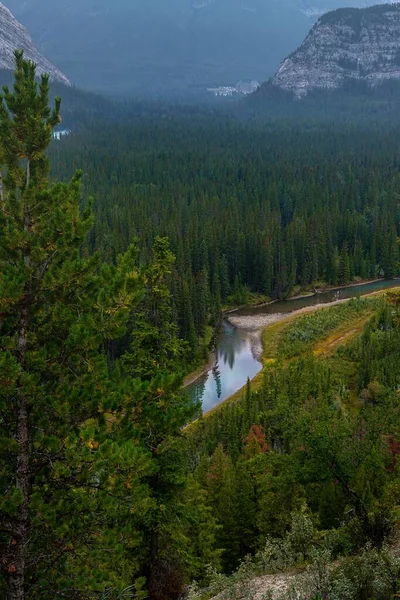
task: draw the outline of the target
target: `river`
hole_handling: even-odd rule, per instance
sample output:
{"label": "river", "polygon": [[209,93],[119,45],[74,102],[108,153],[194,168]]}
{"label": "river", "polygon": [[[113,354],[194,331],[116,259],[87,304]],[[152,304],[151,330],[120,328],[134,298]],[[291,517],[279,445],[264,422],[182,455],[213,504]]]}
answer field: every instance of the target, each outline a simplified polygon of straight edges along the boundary
{"label": "river", "polygon": [[234,312],[232,319],[239,322],[242,317],[254,317],[254,327],[243,329],[232,324],[227,318],[223,321],[221,333],[217,341],[216,354],[216,362],[213,368],[186,388],[189,394],[193,399],[201,400],[203,412],[205,413],[229,397],[246,384],[247,378],[253,379],[262,368],[260,360],[259,342],[259,327],[260,317],[265,320],[269,315],[271,322],[279,320],[285,315],[302,309],[306,307],[332,303],[338,301],[368,294],[390,288],[400,286],[400,279],[394,280],[381,280],[354,286],[328,290],[311,296],[306,296],[284,301],[279,301],[264,305],[244,308]]}

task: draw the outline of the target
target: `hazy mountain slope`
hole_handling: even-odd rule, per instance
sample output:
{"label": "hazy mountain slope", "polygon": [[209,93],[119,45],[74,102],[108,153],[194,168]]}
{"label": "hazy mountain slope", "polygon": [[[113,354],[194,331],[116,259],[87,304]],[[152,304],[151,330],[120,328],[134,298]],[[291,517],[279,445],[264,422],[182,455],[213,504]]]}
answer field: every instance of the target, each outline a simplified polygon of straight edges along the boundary
{"label": "hazy mountain slope", "polygon": [[40,73],[46,72],[50,74],[52,80],[60,82],[69,86],[69,82],[62,72],[60,71],[43,56],[38,52],[33,43],[27,30],[15,19],[10,10],[0,3],[0,69],[14,69],[14,50],[17,48],[24,50],[25,56],[37,63],[37,72]]}
{"label": "hazy mountain slope", "polygon": [[341,9],[328,13],[319,19],[297,51],[284,60],[271,82],[273,86],[293,93],[298,97],[306,96],[313,89],[328,89],[333,90],[355,82],[364,83],[372,88],[389,81],[400,81],[400,4],[396,5],[380,5],[362,9]]}
{"label": "hazy mountain slope", "polygon": [[277,67],[282,58],[297,47],[318,15],[327,10],[345,4],[344,0],[215,0],[101,0],[7,0],[8,5],[29,29],[39,48],[66,72],[77,85],[92,89],[119,92],[135,91],[140,93],[203,88],[209,85],[235,84],[238,79],[266,79]]}

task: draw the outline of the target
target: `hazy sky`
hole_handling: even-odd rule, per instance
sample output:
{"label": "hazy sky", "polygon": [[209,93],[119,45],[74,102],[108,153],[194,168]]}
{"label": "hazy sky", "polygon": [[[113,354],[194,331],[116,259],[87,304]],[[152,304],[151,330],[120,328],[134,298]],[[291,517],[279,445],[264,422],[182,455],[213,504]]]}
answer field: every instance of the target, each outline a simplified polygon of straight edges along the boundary
{"label": "hazy sky", "polygon": [[[194,91],[208,86],[234,84],[237,80],[268,79],[278,67],[281,61],[299,45],[321,12],[349,4],[348,0],[4,0],[6,4],[29,31],[38,49],[79,86],[95,90],[122,91],[134,90],[145,94],[148,90],[183,89]],[[365,0],[352,0],[352,5],[365,5]],[[377,0],[366,1],[372,5]]]}

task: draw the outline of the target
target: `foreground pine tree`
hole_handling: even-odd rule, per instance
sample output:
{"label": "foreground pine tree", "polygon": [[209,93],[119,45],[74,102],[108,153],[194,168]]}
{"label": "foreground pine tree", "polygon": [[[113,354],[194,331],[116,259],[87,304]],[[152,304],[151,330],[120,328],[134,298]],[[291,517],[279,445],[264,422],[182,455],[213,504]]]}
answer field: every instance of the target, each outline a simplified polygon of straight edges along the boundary
{"label": "foreground pine tree", "polygon": [[141,296],[135,251],[131,249],[113,268],[100,265],[97,257],[81,259],[80,247],[92,224],[91,210],[80,213],[80,174],[76,175],[69,184],[49,183],[46,150],[51,140],[53,127],[60,122],[60,101],[56,99],[54,110],[49,108],[49,80],[45,75],[37,85],[34,64],[24,60],[21,52],[17,52],[14,90],[5,89],[0,101],[0,165],[3,177],[0,193],[0,597],[8,600],[100,597],[108,589],[122,589],[133,582],[140,565],[140,542],[139,525],[148,508],[148,494],[141,478],[152,475],[151,455],[126,436],[118,437],[125,410],[122,393],[112,384],[103,347],[106,341],[123,336],[130,311]]}
{"label": "foreground pine tree", "polygon": [[[70,183],[50,183],[47,151],[54,127],[60,120],[58,99],[53,110],[49,109],[49,83],[47,75],[35,82],[35,66],[17,52],[14,91],[4,88],[0,103],[0,254],[0,597],[9,600],[53,600],[58,597],[73,600],[108,600],[126,597],[172,600],[179,597],[192,576],[201,577],[206,564],[219,562],[219,552],[214,547],[216,524],[194,482],[187,478],[187,458],[181,429],[197,411],[182,391],[178,362],[186,347],[179,342],[172,319],[171,296],[166,283],[174,260],[166,239],[156,239],[150,265],[139,266],[134,246],[112,266],[102,264],[97,255],[82,259],[82,247],[93,222],[91,210],[80,211],[81,192],[79,172]],[[131,349],[121,361],[117,358],[128,339]]]}
{"label": "foreground pine tree", "polygon": [[[214,540],[215,522],[212,516],[202,503],[201,493],[198,489],[195,496],[192,484],[188,479],[187,462],[187,449],[183,440],[182,429],[196,414],[197,408],[182,391],[182,374],[179,367],[181,358],[187,350],[187,345],[178,339],[177,328],[173,320],[171,295],[167,282],[171,275],[174,259],[169,247],[169,242],[164,238],[157,238],[154,243],[150,263],[144,268],[145,296],[132,315],[130,350],[121,358],[123,376],[140,382],[140,388],[135,389],[131,419],[134,429],[134,436],[152,456],[153,474],[146,480],[153,505],[147,516],[147,521],[142,531],[142,550],[144,554],[140,572],[145,579],[149,596],[154,600],[173,600],[180,597],[185,583],[185,576],[198,573],[198,563],[204,559],[210,562],[211,556],[218,561],[218,554],[213,554],[213,544],[207,550],[199,547],[199,537],[210,533],[210,539]],[[200,523],[201,530],[195,532]]]}

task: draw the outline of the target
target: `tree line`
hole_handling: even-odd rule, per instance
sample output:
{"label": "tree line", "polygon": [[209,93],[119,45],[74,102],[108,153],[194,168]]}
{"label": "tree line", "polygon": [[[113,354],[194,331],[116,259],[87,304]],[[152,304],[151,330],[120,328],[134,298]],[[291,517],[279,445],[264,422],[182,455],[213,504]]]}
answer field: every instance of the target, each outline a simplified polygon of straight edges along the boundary
{"label": "tree line", "polygon": [[[4,87],[0,105],[0,593],[7,600],[52,600],[56,597],[81,600],[133,598],[175,600],[193,579],[207,586],[209,570],[231,572],[245,555],[259,550],[266,536],[284,536],[297,510],[309,511],[317,531],[338,530],[337,553],[353,551],[367,542],[380,546],[392,531],[398,476],[399,313],[396,303],[381,306],[361,337],[333,362],[304,355],[265,372],[263,387],[254,394],[248,386],[244,399],[185,430],[201,409],[182,390],[183,373],[225,302],[240,300],[251,290],[280,296],[285,267],[302,274],[306,264],[301,243],[309,239],[312,275],[305,273],[310,282],[333,262],[324,236],[331,236],[338,275],[355,276],[355,254],[367,269],[396,269],[398,215],[396,161],[387,159],[395,138],[375,132],[387,155],[372,151],[368,134],[327,140],[323,131],[308,133],[310,163],[323,155],[320,166],[301,165],[304,145],[292,129],[272,130],[269,144],[263,144],[264,134],[226,121],[192,123],[188,113],[178,121],[164,119],[100,127],[49,148],[53,130],[60,122],[60,98],[49,104],[49,77],[35,78],[35,66],[17,52],[14,88]],[[339,160],[335,171],[329,151],[343,149],[343,161],[364,144],[372,153],[368,161],[362,152],[347,166]],[[88,167],[88,176],[72,170],[77,160]],[[99,194],[95,210],[87,192]],[[141,159],[129,154],[134,141]],[[56,174],[72,175],[62,183]],[[251,153],[246,161],[242,147]]]}
{"label": "tree line", "polygon": [[139,240],[142,261],[146,261],[156,235],[167,236],[176,259],[169,283],[174,305],[174,315],[180,337],[188,341],[194,358],[197,344],[203,340],[207,325],[216,323],[222,306],[245,303],[257,296],[264,299],[287,297],[295,289],[305,288],[318,282],[334,285],[348,284],[355,279],[392,278],[399,273],[399,229],[400,225],[397,126],[379,123],[299,124],[285,120],[263,124],[240,121],[212,113],[188,113],[177,115],[167,113],[162,117],[141,116],[121,122],[99,122],[52,148],[55,176],[63,177],[80,164],[86,164],[85,191],[96,196],[96,221],[87,243],[87,253],[100,250],[105,260],[112,263],[135,237]]}
{"label": "tree line", "polygon": [[[326,538],[332,541],[333,557],[349,555],[364,547],[382,548],[396,531],[399,477],[399,412],[398,391],[400,380],[399,359],[400,337],[399,303],[397,299],[379,304],[360,337],[342,348],[331,359],[315,358],[310,350],[265,368],[261,387],[253,392],[248,384],[241,400],[220,407],[218,411],[195,422],[188,430],[190,460],[195,478],[207,493],[207,500],[221,528],[217,533],[217,542],[224,550],[221,558],[224,571],[229,573],[238,568],[246,556],[262,552],[268,539],[282,540],[290,529],[293,515],[307,514],[317,535],[313,540],[320,544]],[[304,541],[302,553],[306,555],[311,539]]]}
{"label": "tree line", "polygon": [[49,162],[46,154],[54,128],[60,121],[60,99],[49,105],[49,77],[43,76],[37,84],[34,65],[17,52],[14,89],[4,88],[0,101],[0,162],[2,166],[0,194],[0,597],[10,600],[69,598],[78,600],[99,598],[178,598],[186,584],[219,555],[214,540],[216,523],[197,483],[188,477],[186,445],[180,432],[198,410],[182,391],[180,357],[187,347],[178,337],[172,314],[172,302],[167,282],[174,259],[167,240],[158,236],[144,265],[139,259],[139,249],[134,242],[112,263],[104,263],[99,252],[87,256],[82,250],[94,222],[91,202],[82,208],[82,174],[78,170],[67,183],[49,182]]}

